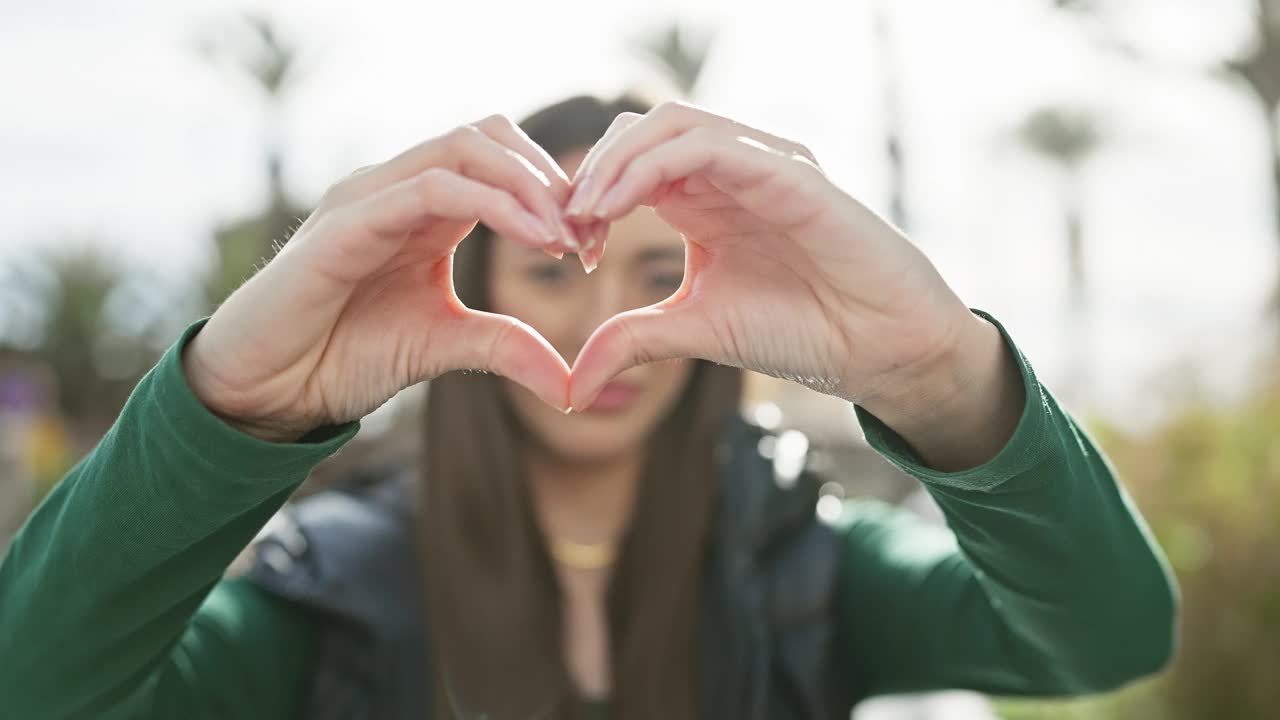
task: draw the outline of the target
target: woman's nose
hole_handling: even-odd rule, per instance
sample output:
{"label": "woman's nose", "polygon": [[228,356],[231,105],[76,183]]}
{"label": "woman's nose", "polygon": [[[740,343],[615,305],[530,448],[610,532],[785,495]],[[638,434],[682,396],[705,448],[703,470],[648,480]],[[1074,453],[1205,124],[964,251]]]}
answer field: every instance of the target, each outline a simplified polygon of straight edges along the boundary
{"label": "woman's nose", "polygon": [[563,349],[566,360],[572,361],[595,330],[615,315],[631,309],[628,305],[624,279],[602,269],[598,269],[586,279],[587,289],[572,321],[573,330],[569,339],[571,347]]}

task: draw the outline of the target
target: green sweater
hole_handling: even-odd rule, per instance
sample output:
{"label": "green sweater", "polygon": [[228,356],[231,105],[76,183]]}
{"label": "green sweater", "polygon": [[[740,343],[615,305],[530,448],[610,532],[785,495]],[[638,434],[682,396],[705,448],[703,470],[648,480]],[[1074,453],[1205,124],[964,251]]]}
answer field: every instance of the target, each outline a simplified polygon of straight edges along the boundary
{"label": "green sweater", "polygon": [[[0,715],[25,720],[143,718],[290,718],[307,676],[315,618],[242,579],[223,579],[225,569],[317,464],[340,449],[359,429],[353,422],[316,443],[272,444],[235,431],[206,410],[192,394],[183,375],[179,351],[201,326],[193,325],[138,385],[116,423],[93,452],[77,465],[31,516],[0,565]],[[849,501],[836,525],[845,549],[835,619],[838,668],[869,694],[960,687],[998,694],[1057,695],[1104,691],[1161,669],[1171,655],[1176,595],[1163,559],[1101,453],[1037,380],[1029,364],[1005,335],[1024,376],[1027,402],[1015,434],[996,457],[976,469],[946,474],[924,467],[901,438],[859,408],[859,417],[870,445],[922,483],[942,506],[950,531],[873,501]]]}

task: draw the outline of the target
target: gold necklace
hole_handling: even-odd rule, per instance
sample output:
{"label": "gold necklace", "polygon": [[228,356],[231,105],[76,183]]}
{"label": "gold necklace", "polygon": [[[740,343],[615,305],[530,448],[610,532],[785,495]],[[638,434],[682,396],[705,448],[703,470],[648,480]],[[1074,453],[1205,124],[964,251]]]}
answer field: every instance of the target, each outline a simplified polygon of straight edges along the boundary
{"label": "gold necklace", "polygon": [[600,543],[580,543],[562,538],[553,538],[550,547],[550,554],[556,563],[570,568],[584,570],[597,570],[605,568],[611,565],[615,558],[615,544],[610,542]]}

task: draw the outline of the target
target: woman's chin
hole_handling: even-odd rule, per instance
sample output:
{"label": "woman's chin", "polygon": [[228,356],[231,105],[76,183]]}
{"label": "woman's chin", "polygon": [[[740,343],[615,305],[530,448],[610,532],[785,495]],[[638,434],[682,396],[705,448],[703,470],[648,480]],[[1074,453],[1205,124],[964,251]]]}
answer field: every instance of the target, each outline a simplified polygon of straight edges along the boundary
{"label": "woman's chin", "polygon": [[555,455],[566,461],[574,464],[607,462],[637,449],[642,445],[647,434],[637,418],[620,415],[597,417],[590,413],[571,415],[558,418],[554,426],[539,428],[536,434],[540,435],[544,445]]}

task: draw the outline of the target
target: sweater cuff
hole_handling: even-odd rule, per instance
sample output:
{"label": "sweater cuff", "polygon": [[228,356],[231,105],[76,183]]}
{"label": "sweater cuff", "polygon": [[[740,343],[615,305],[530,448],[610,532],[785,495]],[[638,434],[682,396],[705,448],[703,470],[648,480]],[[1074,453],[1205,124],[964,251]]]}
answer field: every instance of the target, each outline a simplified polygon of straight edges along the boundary
{"label": "sweater cuff", "polygon": [[993,489],[1041,462],[1050,451],[1051,411],[1046,389],[1040,384],[1029,362],[1013,341],[1004,327],[990,315],[980,310],[972,309],[973,313],[993,324],[999,331],[1016,362],[1023,381],[1026,399],[1020,419],[1010,439],[992,459],[974,468],[955,472],[941,472],[927,466],[906,440],[880,420],[860,406],[853,406],[868,444],[895,466],[924,483],[967,490],[985,491]]}
{"label": "sweater cuff", "polygon": [[359,421],[318,429],[308,434],[306,442],[274,443],[251,436],[229,425],[215,415],[195,396],[188,383],[182,364],[182,350],[207,322],[207,318],[190,325],[151,371],[150,391],[152,404],[163,421],[155,424],[197,458],[232,475],[248,478],[297,473],[305,475],[321,461],[334,454],[358,433]]}

